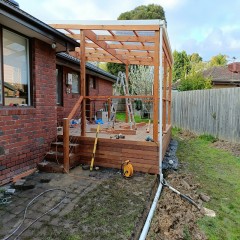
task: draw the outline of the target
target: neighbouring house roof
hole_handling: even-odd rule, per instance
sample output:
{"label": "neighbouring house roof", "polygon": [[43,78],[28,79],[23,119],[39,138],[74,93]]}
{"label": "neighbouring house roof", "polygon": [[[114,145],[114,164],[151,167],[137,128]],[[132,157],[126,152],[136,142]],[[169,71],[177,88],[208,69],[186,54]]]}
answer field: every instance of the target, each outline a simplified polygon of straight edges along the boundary
{"label": "neighbouring house roof", "polygon": [[68,51],[71,50],[71,51],[75,49],[75,47],[79,47],[79,43],[57,30],[53,28],[47,24],[32,16],[18,7],[5,0],[0,0],[0,20],[1,24],[25,35],[29,37],[36,38],[41,40],[50,44],[55,43],[57,47],[56,52]]}
{"label": "neighbouring house roof", "polygon": [[[86,62],[86,72],[89,74],[100,77],[104,79],[115,83],[115,82],[117,79],[117,77],[115,76],[88,62]],[[60,61],[61,64],[72,68],[78,71],[80,70],[80,60],[66,53],[57,53],[57,59],[61,59],[65,61]],[[75,66],[70,66],[72,65],[68,62],[73,63],[71,64]],[[58,60],[57,61],[58,63]]]}
{"label": "neighbouring house roof", "polygon": [[235,63],[228,64],[228,67],[229,71],[237,73],[240,73],[240,62],[233,62]]}
{"label": "neighbouring house roof", "polygon": [[210,77],[212,80],[213,85],[235,85],[240,86],[240,73],[231,72],[228,67],[227,65],[225,66],[215,66],[211,68],[207,69],[203,71],[203,76],[206,77]]}

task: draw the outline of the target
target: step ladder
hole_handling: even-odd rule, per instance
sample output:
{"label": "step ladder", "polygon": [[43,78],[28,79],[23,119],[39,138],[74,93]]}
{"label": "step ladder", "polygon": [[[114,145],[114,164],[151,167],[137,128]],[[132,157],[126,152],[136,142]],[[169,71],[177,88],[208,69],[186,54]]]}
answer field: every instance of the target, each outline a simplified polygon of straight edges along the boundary
{"label": "step ladder", "polygon": [[[119,96],[120,94],[121,86],[123,89],[124,96],[129,96],[129,92],[128,83],[126,80],[126,74],[122,72],[120,72],[119,71],[115,89],[114,90],[114,96]],[[130,98],[126,98],[125,101],[127,111],[128,115],[128,120],[130,125],[130,129],[135,129],[135,122],[133,109],[132,104],[132,102]],[[113,129],[116,118],[117,108],[119,99],[112,99],[111,113],[110,114],[109,123],[110,121]]]}

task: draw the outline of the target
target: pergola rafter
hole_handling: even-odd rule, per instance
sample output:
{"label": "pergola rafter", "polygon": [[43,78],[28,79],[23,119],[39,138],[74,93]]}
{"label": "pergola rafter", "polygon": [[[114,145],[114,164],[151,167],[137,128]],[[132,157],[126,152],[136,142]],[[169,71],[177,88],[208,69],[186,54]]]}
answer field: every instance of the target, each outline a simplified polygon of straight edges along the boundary
{"label": "pergola rafter", "polygon": [[[161,146],[162,136],[162,130],[166,132],[166,124],[171,124],[171,74],[173,59],[164,21],[158,20],[139,20],[127,21],[122,20],[118,21],[102,21],[82,22],[71,24],[52,24],[51,26],[63,32],[68,36],[80,42],[80,48],[76,48],[74,52],[69,52],[73,56],[81,59],[81,72],[84,72],[85,66],[85,61],[111,62],[116,63],[122,63],[126,65],[126,75],[128,75],[128,65],[139,65],[154,66],[153,103],[153,138],[155,142],[159,141]],[[86,76],[81,74],[81,86],[85,86],[86,80]],[[82,125],[82,136],[85,136],[85,127]],[[81,91],[84,98],[86,97],[84,90]],[[83,111],[82,119],[85,119],[85,112]],[[163,122],[163,128],[159,127]]]}
{"label": "pergola rafter", "polygon": [[[144,158],[139,163],[139,156],[133,157],[132,151],[129,156],[134,161],[135,166],[139,166],[139,170],[144,172],[157,173],[160,175],[160,183],[163,179],[162,170],[162,157],[165,153],[171,137],[171,92],[172,70],[173,59],[170,46],[164,21],[158,20],[142,20],[124,21],[106,21],[80,22],[76,24],[53,24],[52,26],[63,32],[80,43],[79,47],[69,54],[80,59],[81,95],[68,117],[63,120],[65,124],[63,129],[64,147],[64,167],[69,163],[69,118],[73,117],[77,110],[81,109],[81,141],[87,139],[88,145],[90,140],[86,133],[86,118],[93,119],[93,111],[91,107],[97,101],[108,102],[108,121],[110,121],[111,112],[110,108],[112,100],[120,98],[133,101],[135,99],[139,99],[143,102],[151,102],[152,106],[152,122],[153,124],[152,135],[154,143],[143,143],[144,149],[150,146],[149,152],[155,151],[153,159],[147,163]],[[87,89],[90,85],[86,78],[86,61],[91,61],[121,63],[125,64],[126,70],[126,82],[128,81],[129,71],[129,65],[140,65],[153,66],[154,73],[153,86],[152,85],[153,94],[144,95],[130,95],[127,93],[121,96],[92,96],[86,96]],[[112,160],[105,148],[101,149],[99,145],[100,156],[104,152],[104,158],[101,157],[97,160],[104,166],[110,167],[117,166],[121,160]],[[139,142],[127,140],[126,144],[132,144],[130,149],[137,147],[133,155],[139,155]],[[104,142],[113,147],[112,139],[105,139]],[[90,109],[89,111],[90,115],[86,114],[86,107],[88,101]],[[129,105],[126,105],[126,116],[128,116]],[[131,73],[138,73],[138,68]],[[147,72],[153,70],[145,68]],[[146,75],[146,82],[150,80]],[[111,153],[116,150],[109,149]],[[83,157],[87,157],[84,152]],[[120,148],[124,149],[126,145]],[[118,149],[116,154],[119,155]],[[124,151],[124,157],[126,156]]]}
{"label": "pergola rafter", "polygon": [[[80,42],[81,31],[84,31],[85,39],[85,54],[87,61],[93,61],[123,63],[127,65],[138,64],[154,66],[155,58],[154,59],[155,53],[156,45],[159,44],[159,40],[156,34],[160,29],[162,21],[148,20],[141,21],[137,20],[138,21],[110,21],[112,22],[103,21],[101,25],[99,21],[87,22],[76,24],[52,24],[51,26],[63,31],[70,37]],[[167,37],[165,32],[163,35],[164,40],[163,42],[164,52],[168,52],[170,50],[166,48]],[[78,56],[81,55],[80,49],[76,47],[76,53],[70,55]],[[167,58],[170,65],[172,62],[172,57],[168,55]]]}

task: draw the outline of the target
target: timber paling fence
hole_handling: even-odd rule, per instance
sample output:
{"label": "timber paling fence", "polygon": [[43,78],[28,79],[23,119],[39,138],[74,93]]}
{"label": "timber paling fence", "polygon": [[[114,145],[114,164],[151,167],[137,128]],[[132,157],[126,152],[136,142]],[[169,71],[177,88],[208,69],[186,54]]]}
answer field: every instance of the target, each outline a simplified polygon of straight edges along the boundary
{"label": "timber paling fence", "polygon": [[216,137],[220,139],[228,140],[234,142],[240,142],[240,88],[225,88],[223,89],[197,90],[193,91],[177,92],[172,92],[172,125],[179,128],[186,129],[198,134],[209,134]]}

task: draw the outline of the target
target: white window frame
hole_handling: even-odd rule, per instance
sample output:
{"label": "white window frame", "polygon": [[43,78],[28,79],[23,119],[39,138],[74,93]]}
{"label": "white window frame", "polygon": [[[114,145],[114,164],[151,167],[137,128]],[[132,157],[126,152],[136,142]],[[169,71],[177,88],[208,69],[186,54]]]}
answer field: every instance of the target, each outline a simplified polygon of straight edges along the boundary
{"label": "white window frame", "polygon": [[25,36],[4,27],[0,27],[1,35],[0,44],[1,42],[1,51],[0,49],[1,57],[1,69],[0,74],[1,72],[1,79],[0,77],[1,83],[2,92],[1,90],[2,97],[1,99],[0,106],[8,107],[7,106],[9,105],[5,105],[5,101],[4,86],[4,64],[3,39],[4,31],[6,31],[17,36],[25,39],[26,43],[26,58],[27,64],[26,68],[27,76],[27,81],[28,87],[27,85],[28,93],[28,101],[27,106],[31,106],[32,104],[31,93],[31,89],[30,70],[30,48],[29,39]]}

